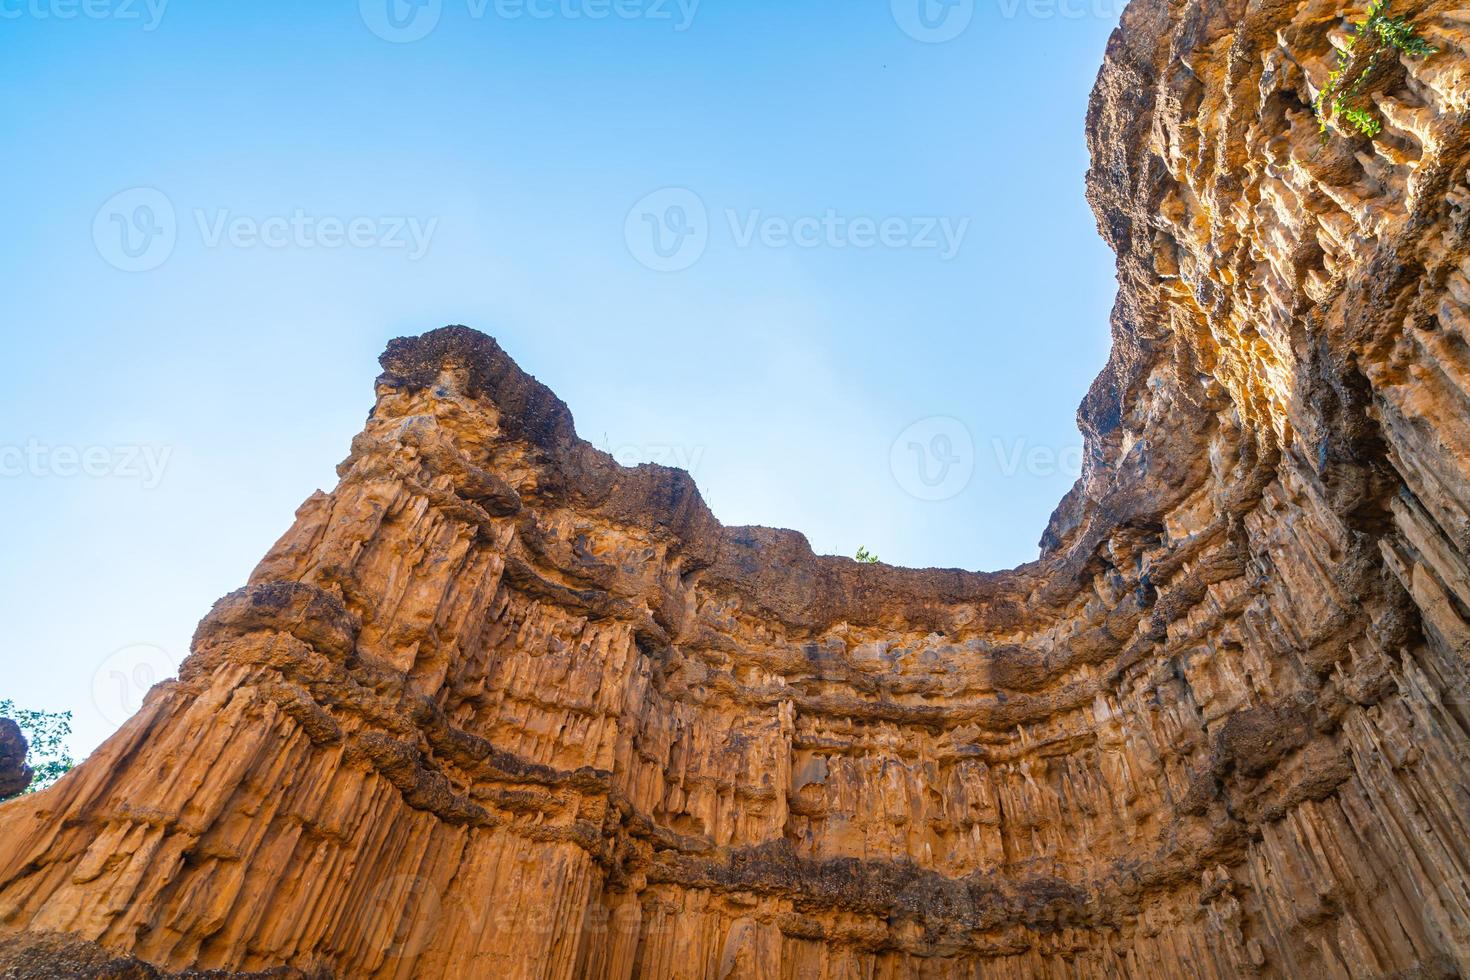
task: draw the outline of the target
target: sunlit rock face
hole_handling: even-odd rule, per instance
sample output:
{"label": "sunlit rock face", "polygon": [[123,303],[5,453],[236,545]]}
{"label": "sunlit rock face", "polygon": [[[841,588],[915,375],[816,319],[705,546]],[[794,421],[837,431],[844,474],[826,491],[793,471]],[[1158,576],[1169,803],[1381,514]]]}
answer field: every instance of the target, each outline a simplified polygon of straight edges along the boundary
{"label": "sunlit rock face", "polygon": [[903,570],[815,556],[798,533],[719,526],[683,472],[621,466],[577,438],[567,408],[483,335],[455,326],[389,346],[373,412],[330,493],[312,497],[248,582],[204,618],[189,661],[103,749],[55,788],[0,808],[0,961],[29,975],[154,976],[153,970],[289,971],[342,978],[1440,977],[1470,974],[1470,261],[1469,13],[1445,1],[1419,5],[1414,21],[1442,52],[1391,68],[1376,95],[1387,126],[1378,139],[1320,138],[1309,105],[1343,30],[1336,4],[1134,1],[1110,47],[1087,120],[1094,161],[1088,190],[1121,272],[1112,361],[1083,403],[1087,472],[1047,528],[1040,562],[1003,574]]}

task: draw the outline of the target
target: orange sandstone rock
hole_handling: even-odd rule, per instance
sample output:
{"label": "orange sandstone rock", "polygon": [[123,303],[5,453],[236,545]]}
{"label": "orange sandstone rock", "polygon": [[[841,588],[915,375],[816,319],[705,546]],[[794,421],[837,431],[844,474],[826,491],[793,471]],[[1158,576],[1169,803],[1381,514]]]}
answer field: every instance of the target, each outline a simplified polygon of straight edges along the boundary
{"label": "orange sandstone rock", "polygon": [[1112,361],[1082,403],[1087,471],[1046,529],[1041,561],[1003,574],[904,570],[815,556],[798,533],[719,526],[683,472],[619,465],[578,438],[566,407],[483,335],[455,326],[389,345],[374,410],[330,494],[313,495],[243,589],[220,601],[199,628],[191,658],[95,756],[49,791],[0,807],[0,965],[23,975],[153,976],[207,970],[357,978],[1433,977],[1470,974],[1470,225],[1470,13],[1438,0],[1404,8],[1441,54],[1409,62],[1376,96],[1387,124],[1378,140],[1319,139],[1309,103],[1326,78],[1341,9],[1333,3],[1134,0],[1113,40],[1089,111],[1090,197],[1120,266]]}

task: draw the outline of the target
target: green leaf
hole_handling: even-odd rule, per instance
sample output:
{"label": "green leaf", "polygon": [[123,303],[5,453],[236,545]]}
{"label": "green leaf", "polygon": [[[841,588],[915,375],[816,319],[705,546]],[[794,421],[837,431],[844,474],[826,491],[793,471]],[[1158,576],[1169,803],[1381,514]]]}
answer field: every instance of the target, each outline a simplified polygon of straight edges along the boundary
{"label": "green leaf", "polygon": [[29,744],[26,762],[33,770],[33,780],[26,792],[35,792],[53,784],[75,766],[64,740],[71,732],[72,712],[45,712],[17,708],[11,699],[0,700],[0,716],[15,720]]}

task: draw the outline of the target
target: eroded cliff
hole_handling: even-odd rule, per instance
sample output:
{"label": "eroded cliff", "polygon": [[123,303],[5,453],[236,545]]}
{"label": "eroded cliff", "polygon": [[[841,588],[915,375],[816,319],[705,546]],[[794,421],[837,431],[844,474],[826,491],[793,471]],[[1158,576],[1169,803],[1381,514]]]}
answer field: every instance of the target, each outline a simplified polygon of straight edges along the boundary
{"label": "eroded cliff", "polygon": [[1373,93],[1387,125],[1378,138],[1320,137],[1310,107],[1350,13],[1333,2],[1132,2],[1112,43],[1089,111],[1090,197],[1120,263],[1113,357],[1078,414],[1089,443],[1085,476],[1051,520],[1041,561],[1004,574],[903,570],[815,556],[798,533],[720,526],[681,471],[621,467],[577,437],[567,408],[483,335],[455,326],[389,345],[372,415],[330,493],[313,496],[249,580],[204,619],[185,667],[95,756],[52,789],[0,808],[0,964],[22,971],[287,970],[338,977],[1424,977],[1470,974],[1470,249],[1470,12],[1441,1],[1404,6],[1440,54],[1398,62]]}

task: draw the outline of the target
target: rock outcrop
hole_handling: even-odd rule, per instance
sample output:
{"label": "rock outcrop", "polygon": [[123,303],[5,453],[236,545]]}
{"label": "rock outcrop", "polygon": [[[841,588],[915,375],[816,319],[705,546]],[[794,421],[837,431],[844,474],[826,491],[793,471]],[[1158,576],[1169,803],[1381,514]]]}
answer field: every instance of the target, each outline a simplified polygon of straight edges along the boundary
{"label": "rock outcrop", "polygon": [[213,970],[349,977],[1444,977],[1470,974],[1470,138],[1470,12],[1441,1],[1404,6],[1440,54],[1395,65],[1374,93],[1386,124],[1379,138],[1319,137],[1310,106],[1344,31],[1336,3],[1134,0],[1110,46],[1089,113],[1090,197],[1120,264],[1113,357],[1078,414],[1089,443],[1085,475],[1055,513],[1038,562],[1003,574],[907,570],[815,556],[796,532],[720,526],[683,472],[619,465],[577,437],[567,408],[484,335],[455,326],[389,345],[373,411],[331,493],[314,495],[242,589],[220,601],[199,627],[191,658],[98,753],[50,790],[0,807],[0,965],[76,962],[76,972]]}
{"label": "rock outcrop", "polygon": [[22,793],[32,784],[33,772],[26,762],[29,750],[29,745],[17,723],[13,719],[0,717],[0,801]]}

